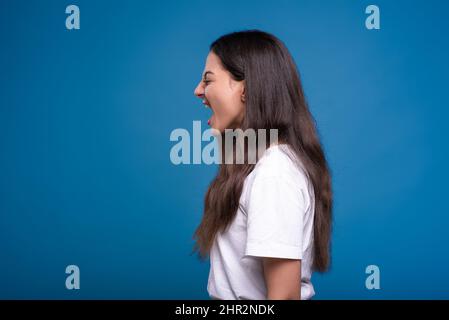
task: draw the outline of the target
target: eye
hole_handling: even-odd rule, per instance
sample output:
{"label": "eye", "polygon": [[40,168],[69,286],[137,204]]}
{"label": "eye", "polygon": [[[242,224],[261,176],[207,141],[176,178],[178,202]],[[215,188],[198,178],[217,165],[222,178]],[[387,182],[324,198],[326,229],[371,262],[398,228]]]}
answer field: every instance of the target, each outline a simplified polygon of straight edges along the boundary
{"label": "eye", "polygon": [[212,81],[208,80],[203,80],[203,82],[206,86],[207,85]]}

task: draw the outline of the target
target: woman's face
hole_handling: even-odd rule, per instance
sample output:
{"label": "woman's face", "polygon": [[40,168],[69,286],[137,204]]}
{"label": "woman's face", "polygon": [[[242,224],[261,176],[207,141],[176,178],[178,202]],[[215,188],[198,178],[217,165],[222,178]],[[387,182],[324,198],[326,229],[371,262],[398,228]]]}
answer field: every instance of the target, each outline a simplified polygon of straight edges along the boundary
{"label": "woman's face", "polygon": [[213,113],[208,123],[211,127],[222,132],[227,128],[232,129],[238,128],[243,120],[245,103],[244,90],[244,81],[237,81],[232,78],[230,73],[222,67],[221,62],[218,56],[211,51],[207,57],[202,79],[195,89],[194,94],[201,99],[204,105],[211,108]]}

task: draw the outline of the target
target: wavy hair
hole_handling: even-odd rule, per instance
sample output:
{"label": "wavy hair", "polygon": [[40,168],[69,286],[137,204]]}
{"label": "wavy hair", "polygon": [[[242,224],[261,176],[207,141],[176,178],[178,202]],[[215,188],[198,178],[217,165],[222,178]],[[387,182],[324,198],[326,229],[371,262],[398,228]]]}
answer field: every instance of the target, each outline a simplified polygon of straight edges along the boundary
{"label": "wavy hair", "polygon": [[[313,226],[314,235],[313,270],[321,272],[327,271],[330,264],[330,253],[332,218],[332,192],[330,171],[319,138],[315,121],[308,108],[296,64],[286,47],[279,39],[268,33],[257,30],[248,30],[228,34],[220,37],[210,45],[210,50],[219,57],[222,65],[236,82],[245,80],[245,115],[240,129],[277,129],[279,141],[288,144],[302,163],[313,186],[315,199],[315,210]],[[199,251],[200,258],[206,258],[209,254],[217,233],[226,230],[236,216],[245,179],[254,168],[255,164],[225,164],[222,160],[217,174],[208,188],[204,201],[204,211],[201,222],[194,233],[195,245],[193,251]]]}

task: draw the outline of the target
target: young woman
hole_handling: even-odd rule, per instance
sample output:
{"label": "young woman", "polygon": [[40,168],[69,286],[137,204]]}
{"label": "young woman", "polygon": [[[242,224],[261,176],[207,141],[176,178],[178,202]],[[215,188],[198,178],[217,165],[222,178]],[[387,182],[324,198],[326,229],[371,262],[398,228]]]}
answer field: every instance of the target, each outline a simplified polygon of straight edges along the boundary
{"label": "young woman", "polygon": [[330,246],[332,199],[330,172],[321,146],[313,118],[307,106],[296,65],[283,43],[273,35],[256,30],[250,30],[224,35],[211,44],[202,78],[194,93],[214,112],[208,124],[224,136],[226,129],[277,129],[277,143],[269,143],[265,151],[257,158],[257,163],[229,164],[222,162],[217,175],[210,185],[205,197],[204,214],[194,236],[196,240],[194,251],[199,251],[201,258],[209,256],[211,265],[207,288],[211,299],[310,299],[315,293],[311,280],[312,271],[325,272],[330,264]]}

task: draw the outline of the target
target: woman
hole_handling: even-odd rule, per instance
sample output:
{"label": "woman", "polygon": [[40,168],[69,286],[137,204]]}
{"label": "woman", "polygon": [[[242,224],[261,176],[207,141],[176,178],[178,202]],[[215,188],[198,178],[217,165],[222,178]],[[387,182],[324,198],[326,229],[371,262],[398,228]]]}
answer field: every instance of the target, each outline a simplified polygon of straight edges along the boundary
{"label": "woman", "polygon": [[202,258],[210,256],[211,267],[208,282],[208,293],[212,299],[310,299],[315,293],[311,280],[312,271],[324,272],[328,269],[330,261],[330,248],[332,197],[330,172],[321,146],[313,118],[308,109],[296,65],[283,43],[273,35],[256,30],[250,30],[224,35],[211,44],[202,79],[194,92],[214,113],[207,123],[223,136],[230,129],[277,130],[277,142],[271,142],[255,163],[231,164],[221,162],[218,173],[210,185],[205,198],[204,214],[194,236],[196,240],[194,250],[199,252]]}

